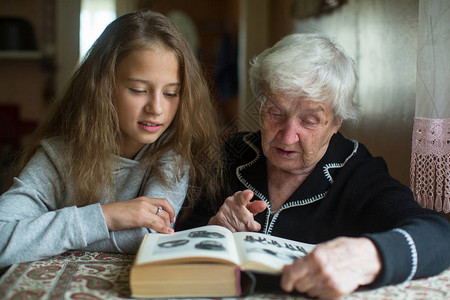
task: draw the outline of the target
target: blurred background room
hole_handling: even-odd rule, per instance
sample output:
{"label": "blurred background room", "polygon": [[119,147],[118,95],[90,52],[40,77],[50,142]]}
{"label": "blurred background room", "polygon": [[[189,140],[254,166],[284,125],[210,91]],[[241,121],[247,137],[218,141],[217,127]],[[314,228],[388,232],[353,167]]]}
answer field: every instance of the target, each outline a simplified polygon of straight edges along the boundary
{"label": "blurred background room", "polygon": [[7,174],[14,157],[26,143],[28,136],[45,115],[48,105],[61,91],[85,52],[107,24],[118,16],[137,9],[148,8],[162,13],[172,18],[191,44],[204,68],[223,119],[223,139],[238,130],[253,130],[258,128],[257,110],[247,82],[248,63],[251,58],[286,35],[294,32],[321,31],[329,35],[354,58],[359,76],[359,84],[355,98],[361,106],[363,113],[357,126],[346,123],[341,130],[347,137],[357,139],[368,147],[374,156],[384,157],[393,176],[406,185],[410,186],[410,169],[413,125],[415,115],[419,12],[419,0],[181,0],[0,0],[0,146],[1,164],[0,171],[2,192],[7,186]]}

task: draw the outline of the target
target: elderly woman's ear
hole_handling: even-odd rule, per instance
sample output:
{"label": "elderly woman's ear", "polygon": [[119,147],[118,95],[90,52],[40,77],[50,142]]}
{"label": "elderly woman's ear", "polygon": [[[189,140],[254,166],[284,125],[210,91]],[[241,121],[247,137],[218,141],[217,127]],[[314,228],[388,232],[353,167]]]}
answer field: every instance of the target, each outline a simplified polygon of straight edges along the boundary
{"label": "elderly woman's ear", "polygon": [[343,119],[339,117],[335,117],[334,121],[336,124],[336,131],[333,133],[337,133],[339,130],[343,122]]}

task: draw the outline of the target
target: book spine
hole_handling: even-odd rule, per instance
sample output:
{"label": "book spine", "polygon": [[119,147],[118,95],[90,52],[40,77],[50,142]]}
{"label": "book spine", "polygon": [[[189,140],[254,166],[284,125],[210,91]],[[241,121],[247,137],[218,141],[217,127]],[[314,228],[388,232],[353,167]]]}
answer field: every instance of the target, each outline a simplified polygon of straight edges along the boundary
{"label": "book spine", "polygon": [[241,278],[241,268],[239,267],[237,268],[236,269],[236,278],[237,290],[236,288],[237,292],[237,295],[242,295]]}

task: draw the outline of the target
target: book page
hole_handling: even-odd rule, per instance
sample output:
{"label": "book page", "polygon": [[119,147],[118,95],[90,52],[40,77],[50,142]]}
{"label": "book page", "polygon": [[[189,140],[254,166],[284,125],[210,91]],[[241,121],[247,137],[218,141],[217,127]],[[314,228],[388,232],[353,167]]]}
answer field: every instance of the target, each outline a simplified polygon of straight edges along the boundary
{"label": "book page", "polygon": [[295,241],[254,232],[238,232],[233,234],[237,248],[239,249],[239,253],[243,269],[257,271],[272,273],[281,273],[283,266],[287,264],[291,264],[297,259],[303,256],[314,249],[315,245]]}
{"label": "book page", "polygon": [[229,230],[221,226],[209,225],[188,230],[176,232],[172,234],[151,233],[146,235],[141,245],[135,260],[135,264],[166,262],[169,260],[180,260],[189,258],[189,261],[206,261],[206,258],[213,258],[231,262],[237,265],[239,264],[239,259],[232,234]]}

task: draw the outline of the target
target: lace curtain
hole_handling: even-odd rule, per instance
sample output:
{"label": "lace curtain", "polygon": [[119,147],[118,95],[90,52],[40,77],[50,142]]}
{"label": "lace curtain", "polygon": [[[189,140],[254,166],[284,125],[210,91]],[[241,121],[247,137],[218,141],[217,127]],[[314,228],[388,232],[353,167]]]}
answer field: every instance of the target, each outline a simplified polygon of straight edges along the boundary
{"label": "lace curtain", "polygon": [[421,206],[438,211],[450,212],[450,0],[419,0],[419,18],[417,64],[417,80],[415,117],[412,137],[411,176],[411,188],[417,201]]}

